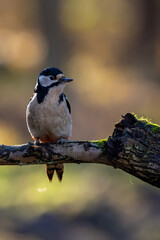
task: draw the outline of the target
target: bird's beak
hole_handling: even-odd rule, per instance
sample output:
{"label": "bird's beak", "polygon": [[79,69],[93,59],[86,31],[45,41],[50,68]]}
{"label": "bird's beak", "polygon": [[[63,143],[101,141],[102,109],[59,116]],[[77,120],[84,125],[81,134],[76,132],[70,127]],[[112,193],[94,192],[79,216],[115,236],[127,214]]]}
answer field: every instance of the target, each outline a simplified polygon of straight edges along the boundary
{"label": "bird's beak", "polygon": [[59,80],[60,82],[65,83],[73,81],[73,79],[64,77],[61,77]]}

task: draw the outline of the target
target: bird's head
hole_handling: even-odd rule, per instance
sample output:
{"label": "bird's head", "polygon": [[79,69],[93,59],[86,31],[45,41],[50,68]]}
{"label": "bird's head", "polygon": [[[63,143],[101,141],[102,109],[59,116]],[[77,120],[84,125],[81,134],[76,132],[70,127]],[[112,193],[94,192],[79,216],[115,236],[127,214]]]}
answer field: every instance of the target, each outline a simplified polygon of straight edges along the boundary
{"label": "bird's head", "polygon": [[41,87],[45,87],[50,88],[50,87],[59,86],[64,88],[64,85],[67,83],[72,81],[74,79],[68,78],[66,78],[62,72],[57,68],[47,68],[45,69],[39,74],[38,83]]}

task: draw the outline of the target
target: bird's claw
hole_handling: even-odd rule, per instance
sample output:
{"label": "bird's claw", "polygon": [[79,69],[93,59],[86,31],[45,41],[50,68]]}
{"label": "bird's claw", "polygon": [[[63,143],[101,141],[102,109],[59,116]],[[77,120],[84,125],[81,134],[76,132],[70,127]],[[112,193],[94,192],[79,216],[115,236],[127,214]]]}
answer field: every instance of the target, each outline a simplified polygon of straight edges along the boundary
{"label": "bird's claw", "polygon": [[61,138],[56,142],[59,144],[64,144],[64,143],[69,141],[69,140],[62,138]]}
{"label": "bird's claw", "polygon": [[40,143],[39,139],[37,139],[34,141],[34,145],[40,145]]}

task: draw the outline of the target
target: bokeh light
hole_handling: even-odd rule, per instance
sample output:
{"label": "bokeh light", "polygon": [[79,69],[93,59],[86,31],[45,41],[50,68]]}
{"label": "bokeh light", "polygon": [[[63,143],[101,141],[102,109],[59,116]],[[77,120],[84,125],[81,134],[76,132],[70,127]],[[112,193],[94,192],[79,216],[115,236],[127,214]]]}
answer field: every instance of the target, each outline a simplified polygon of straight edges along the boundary
{"label": "bokeh light", "polygon": [[[71,104],[73,123],[73,129],[72,140],[96,139],[105,138],[112,134],[115,122],[128,112],[135,112],[140,116],[149,117],[155,123],[160,123],[159,103],[160,99],[160,46],[159,21],[160,5],[157,0],[150,1],[138,0],[133,1],[123,0],[112,1],[84,0],[79,1],[70,0],[26,1],[22,0],[4,1],[0,0],[0,88],[0,144],[22,144],[32,140],[26,127],[25,112],[29,100],[32,95],[39,72],[44,68],[52,66],[60,68],[66,76],[74,79],[73,83],[65,88],[65,92]],[[95,240],[143,239],[148,240],[159,240],[159,225],[160,217],[159,208],[160,194],[158,190],[123,172],[106,166],[87,164],[82,165],[66,164],[63,182],[60,184],[55,176],[52,185],[48,182],[44,166],[27,166],[23,167],[11,166],[0,166],[0,173],[0,238],[4,240],[16,239],[33,240],[52,239],[63,240],[76,240],[80,239]]]}
{"label": "bokeh light", "polygon": [[40,64],[44,61],[47,55],[47,45],[44,37],[40,32],[32,31],[15,31],[7,29],[0,29],[0,63],[8,66],[8,68],[26,69],[30,68],[28,69],[34,68]]}

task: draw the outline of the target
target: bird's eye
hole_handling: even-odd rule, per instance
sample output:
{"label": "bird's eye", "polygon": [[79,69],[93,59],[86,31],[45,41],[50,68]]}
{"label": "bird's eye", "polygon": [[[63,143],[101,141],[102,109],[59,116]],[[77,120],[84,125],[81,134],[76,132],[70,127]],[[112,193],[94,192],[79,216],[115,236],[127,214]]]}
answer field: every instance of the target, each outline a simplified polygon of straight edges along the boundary
{"label": "bird's eye", "polygon": [[49,78],[52,80],[56,79],[52,76]]}

